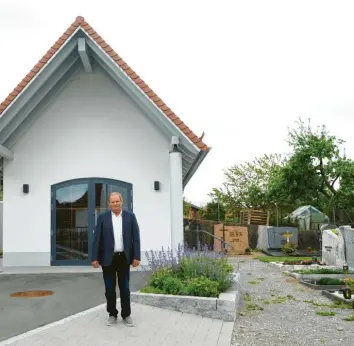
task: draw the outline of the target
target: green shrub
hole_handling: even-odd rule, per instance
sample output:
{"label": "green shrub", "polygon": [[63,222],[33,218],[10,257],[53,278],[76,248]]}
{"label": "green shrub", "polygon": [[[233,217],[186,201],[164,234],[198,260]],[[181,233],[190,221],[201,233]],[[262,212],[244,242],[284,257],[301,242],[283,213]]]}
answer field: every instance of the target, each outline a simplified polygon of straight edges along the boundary
{"label": "green shrub", "polygon": [[343,284],[343,280],[332,278],[320,278],[322,279],[318,280],[318,284],[321,285],[341,285]]}
{"label": "green shrub", "polygon": [[145,287],[140,290],[143,293],[158,294],[162,294],[165,293],[161,290],[157,288],[151,286],[147,286]]}
{"label": "green shrub", "polygon": [[348,321],[354,321],[354,314],[352,314],[348,316],[344,318],[343,319],[343,320]]}
{"label": "green shrub", "polygon": [[281,246],[282,253],[283,252],[285,254],[291,254],[296,252],[296,249],[294,244],[290,243],[286,243]]}
{"label": "green shrub", "polygon": [[162,271],[156,271],[158,272],[154,273],[150,280],[149,285],[155,288],[162,290],[164,289],[164,284],[165,280],[169,277],[171,277],[172,274],[165,270],[160,270]]}
{"label": "green shrub", "polygon": [[[294,261],[294,258],[293,256],[284,257],[270,256],[257,256],[256,259],[260,261],[265,263],[274,262],[279,262]],[[297,257],[295,258],[298,262],[298,260],[311,260],[311,258],[309,257]]]}
{"label": "green shrub", "polygon": [[182,281],[177,277],[170,276],[165,278],[163,284],[163,289],[164,293],[174,295],[180,295],[184,293],[185,293],[185,287]]}
{"label": "green shrub", "polygon": [[229,264],[225,258],[220,258],[218,259],[200,256],[194,256],[196,257],[183,258],[180,264],[178,274],[182,279],[188,280],[193,278],[204,277],[209,279],[209,280],[218,282],[220,292],[225,291],[230,286],[229,275],[233,271],[233,267]]}
{"label": "green shrub", "polygon": [[331,316],[335,316],[336,314],[335,312],[329,311],[317,311],[316,314],[320,316],[326,316],[330,317]]}
{"label": "green shrub", "polygon": [[304,274],[342,274],[344,273],[342,269],[337,269],[319,268],[321,269],[317,269],[299,270],[295,270],[295,273]]}
{"label": "green shrub", "polygon": [[174,274],[166,275],[154,275],[151,279],[148,286],[144,287],[140,292],[147,293],[165,294],[178,295],[187,295],[209,297],[218,297],[219,293],[221,292],[219,283],[217,281],[213,281],[208,278],[204,277],[197,277],[182,281],[182,279]]}
{"label": "green shrub", "polygon": [[211,297],[217,297],[222,292],[226,291],[231,286],[230,275],[233,271],[233,266],[229,264],[226,258],[217,253],[210,253],[206,250],[202,252],[198,251],[197,252],[188,250],[183,253],[178,251],[176,259],[171,253],[162,251],[159,253],[152,252],[149,258],[149,265],[153,273],[148,283],[148,286],[141,290],[141,292],[177,295],[189,295]]}
{"label": "green shrub", "polygon": [[193,296],[214,297],[218,297],[219,293],[219,289],[218,284],[217,282],[204,277],[197,277],[199,278],[194,278],[192,279],[188,282],[187,291],[189,295]]}

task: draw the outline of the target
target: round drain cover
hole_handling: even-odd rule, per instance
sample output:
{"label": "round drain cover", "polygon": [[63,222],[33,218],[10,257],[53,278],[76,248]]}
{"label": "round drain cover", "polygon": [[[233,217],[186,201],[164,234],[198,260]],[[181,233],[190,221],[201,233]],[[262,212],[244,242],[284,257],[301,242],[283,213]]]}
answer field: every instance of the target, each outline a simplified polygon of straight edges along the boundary
{"label": "round drain cover", "polygon": [[40,297],[49,296],[55,293],[53,291],[39,290],[33,290],[31,291],[15,292],[10,295],[11,297],[20,298],[29,298]]}

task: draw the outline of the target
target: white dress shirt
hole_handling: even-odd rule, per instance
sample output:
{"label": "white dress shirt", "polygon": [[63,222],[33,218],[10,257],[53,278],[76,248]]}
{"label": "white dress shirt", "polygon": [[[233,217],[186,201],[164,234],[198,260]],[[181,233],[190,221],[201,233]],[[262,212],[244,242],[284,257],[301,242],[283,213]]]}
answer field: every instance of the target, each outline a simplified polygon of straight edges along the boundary
{"label": "white dress shirt", "polygon": [[123,235],[122,214],[122,211],[117,217],[112,211],[112,221],[115,244],[114,247],[114,252],[124,252]]}

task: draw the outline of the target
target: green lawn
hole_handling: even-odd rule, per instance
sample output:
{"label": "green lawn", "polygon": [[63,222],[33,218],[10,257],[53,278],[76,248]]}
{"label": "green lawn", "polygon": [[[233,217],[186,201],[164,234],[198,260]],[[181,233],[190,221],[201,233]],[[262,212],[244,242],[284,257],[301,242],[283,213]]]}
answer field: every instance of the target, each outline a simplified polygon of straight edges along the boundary
{"label": "green lawn", "polygon": [[266,256],[258,256],[254,258],[257,259],[261,261],[266,263],[273,262],[280,262],[293,261],[312,260],[312,258],[310,257],[296,257],[292,256],[284,257]]}
{"label": "green lawn", "polygon": [[345,272],[341,269],[337,269],[339,270],[325,268],[321,268],[319,269],[299,270],[295,270],[295,273],[304,274],[345,274]]}

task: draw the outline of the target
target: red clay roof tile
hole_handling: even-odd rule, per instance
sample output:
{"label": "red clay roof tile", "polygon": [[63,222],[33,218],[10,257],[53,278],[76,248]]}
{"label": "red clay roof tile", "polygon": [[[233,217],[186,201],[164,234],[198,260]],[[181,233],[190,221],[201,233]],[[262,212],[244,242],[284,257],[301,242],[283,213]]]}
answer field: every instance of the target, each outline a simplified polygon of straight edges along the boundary
{"label": "red clay roof tile", "polygon": [[177,116],[172,113],[172,111],[168,111],[164,114],[168,113],[167,116],[172,120],[177,119]]}
{"label": "red clay roof tile", "polygon": [[81,16],[78,16],[72,24],[55,43],[24,78],[9,95],[0,105],[0,116],[2,115],[9,105],[46,64],[79,26],[110,56],[125,72],[131,79],[155,104],[167,117],[173,121],[176,126],[200,149],[203,151],[208,151],[208,146],[185,125],[181,120],[154,92],[129,66],[97,33]]}

